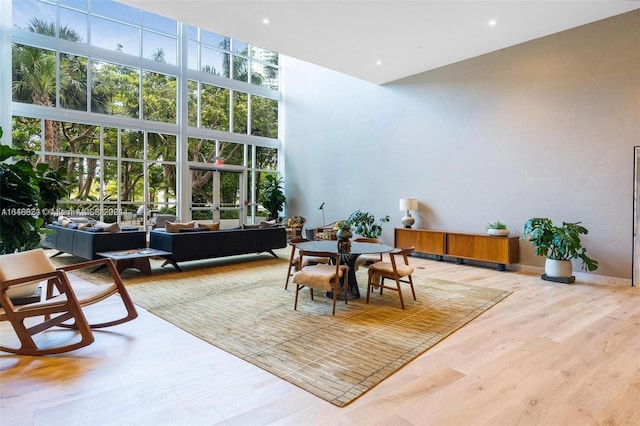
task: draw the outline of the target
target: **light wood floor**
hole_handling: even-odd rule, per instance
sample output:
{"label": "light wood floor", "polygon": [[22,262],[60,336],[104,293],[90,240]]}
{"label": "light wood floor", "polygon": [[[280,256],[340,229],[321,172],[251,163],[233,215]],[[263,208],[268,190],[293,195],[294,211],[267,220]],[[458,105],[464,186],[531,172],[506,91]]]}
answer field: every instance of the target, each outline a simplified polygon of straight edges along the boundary
{"label": "light wood floor", "polygon": [[[498,272],[490,268],[419,259],[411,260],[419,275],[509,290],[514,293],[345,408],[338,408],[186,333],[140,308],[140,319],[96,334],[96,342],[88,347],[57,357],[19,357],[0,353],[0,425],[254,425],[265,424],[292,425],[523,425],[640,425],[640,290],[624,282],[557,284],[540,280],[539,273]],[[91,309],[90,315],[100,315],[114,306],[105,303]],[[5,322],[0,329],[3,340],[9,334]]]}

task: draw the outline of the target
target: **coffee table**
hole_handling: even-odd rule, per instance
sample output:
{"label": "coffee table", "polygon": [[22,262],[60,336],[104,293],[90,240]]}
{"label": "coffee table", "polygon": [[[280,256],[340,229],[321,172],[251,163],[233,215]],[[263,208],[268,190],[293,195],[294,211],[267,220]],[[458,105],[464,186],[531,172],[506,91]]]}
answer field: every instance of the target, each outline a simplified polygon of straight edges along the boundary
{"label": "coffee table", "polygon": [[120,273],[128,268],[132,268],[137,269],[146,275],[151,275],[151,271],[149,259],[151,257],[163,257],[171,255],[173,253],[165,251],[149,248],[141,248],[139,249],[135,249],[101,252],[96,253],[97,255],[114,260],[116,269]]}

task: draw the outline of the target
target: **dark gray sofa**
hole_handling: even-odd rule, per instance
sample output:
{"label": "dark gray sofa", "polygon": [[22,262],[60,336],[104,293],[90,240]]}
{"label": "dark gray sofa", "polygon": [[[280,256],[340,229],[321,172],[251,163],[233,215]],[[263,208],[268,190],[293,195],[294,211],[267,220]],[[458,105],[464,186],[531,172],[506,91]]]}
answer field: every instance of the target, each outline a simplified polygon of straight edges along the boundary
{"label": "dark gray sofa", "polygon": [[284,227],[264,227],[262,228],[252,228],[221,230],[215,231],[192,229],[186,230],[176,233],[167,232],[163,229],[157,229],[150,231],[149,247],[155,249],[171,252],[172,256],[166,256],[167,261],[179,270],[178,262],[245,254],[267,252],[276,257],[278,256],[272,250],[287,247],[286,232]]}
{"label": "dark gray sofa", "polygon": [[108,231],[94,232],[64,227],[56,224],[49,224],[46,228],[52,232],[45,236],[44,247],[54,249],[60,251],[55,256],[62,253],[68,253],[85,259],[92,260],[102,258],[95,253],[146,247],[146,233],[140,230],[136,227],[123,227],[120,232],[106,232]]}

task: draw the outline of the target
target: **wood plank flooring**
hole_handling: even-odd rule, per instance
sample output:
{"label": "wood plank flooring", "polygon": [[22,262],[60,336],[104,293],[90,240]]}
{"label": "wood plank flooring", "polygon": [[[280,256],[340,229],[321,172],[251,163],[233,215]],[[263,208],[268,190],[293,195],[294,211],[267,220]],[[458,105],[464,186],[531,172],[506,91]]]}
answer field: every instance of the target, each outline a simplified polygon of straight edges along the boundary
{"label": "wood plank flooring", "polygon": [[[541,281],[539,272],[499,272],[490,268],[411,258],[418,275],[508,290],[514,293],[345,408],[336,407],[198,339],[141,309],[139,319],[96,334],[95,344],[58,357],[19,357],[0,352],[0,425],[262,425],[635,425],[640,424],[640,289],[630,287],[628,281],[587,282],[579,280],[571,285]],[[89,308],[89,316],[100,316],[114,307],[115,301]],[[3,342],[10,337],[10,329],[2,322],[0,331]],[[51,332],[54,339],[68,331]],[[288,249],[278,253],[286,259]]]}

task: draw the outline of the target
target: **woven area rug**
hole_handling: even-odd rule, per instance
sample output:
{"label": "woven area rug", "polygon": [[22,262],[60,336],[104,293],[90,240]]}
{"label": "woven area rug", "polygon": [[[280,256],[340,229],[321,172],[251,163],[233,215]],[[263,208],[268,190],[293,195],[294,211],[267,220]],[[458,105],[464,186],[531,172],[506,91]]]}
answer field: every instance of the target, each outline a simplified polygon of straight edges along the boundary
{"label": "woven area rug", "polygon": [[[135,303],[161,318],[206,341],[267,371],[337,406],[345,406],[372,388],[416,357],[447,337],[510,294],[505,291],[421,277],[413,277],[418,301],[412,301],[408,286],[405,295],[406,310],[400,309],[397,292],[386,291],[383,295],[373,294],[368,305],[363,298],[348,303],[338,302],[335,316],[331,315],[331,301],[316,291],[315,300],[311,301],[308,288],[301,291],[297,312],[293,310],[295,286],[290,282],[288,291],[284,289],[288,260],[265,257],[250,256],[225,260],[184,263],[182,273],[174,272],[171,267],[157,269],[158,263],[152,263],[153,275],[145,276],[134,270],[125,270],[122,275]],[[366,269],[357,272],[362,294],[366,281]],[[86,280],[97,281],[102,272],[82,275]]]}

